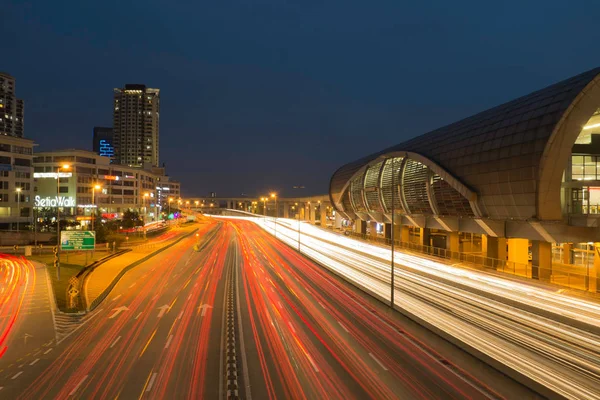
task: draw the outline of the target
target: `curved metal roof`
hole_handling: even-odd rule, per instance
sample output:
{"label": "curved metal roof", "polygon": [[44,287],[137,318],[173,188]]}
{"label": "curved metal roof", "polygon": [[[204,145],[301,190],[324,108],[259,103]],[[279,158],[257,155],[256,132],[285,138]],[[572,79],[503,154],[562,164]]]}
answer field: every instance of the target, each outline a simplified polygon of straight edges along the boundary
{"label": "curved metal roof", "polygon": [[532,219],[557,220],[562,218],[560,206],[560,186],[564,170],[573,145],[583,126],[600,106],[600,68],[596,68],[540,90],[370,155],[343,166],[334,173],[330,182],[330,198],[337,209],[343,212],[342,200],[351,179],[368,164],[401,152],[408,152],[416,154],[445,171],[456,181],[476,194],[478,207],[482,215],[494,219]]}

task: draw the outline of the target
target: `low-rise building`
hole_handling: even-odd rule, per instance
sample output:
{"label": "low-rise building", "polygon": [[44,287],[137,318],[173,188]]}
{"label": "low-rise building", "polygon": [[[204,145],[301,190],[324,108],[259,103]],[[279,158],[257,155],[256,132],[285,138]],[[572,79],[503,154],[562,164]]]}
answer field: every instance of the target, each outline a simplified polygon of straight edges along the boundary
{"label": "low-rise building", "polygon": [[132,210],[145,217],[147,222],[159,219],[162,208],[163,187],[168,187],[170,192],[173,183],[173,192],[179,196],[179,183],[169,182],[163,171],[159,174],[152,171],[110,163],[110,159],[91,151],[72,149],[36,153],[33,159],[34,167],[35,191],[34,206],[39,209],[61,207],[61,213],[65,218],[79,221],[84,228],[90,223],[93,210],[97,208],[103,219],[119,219],[125,211]]}

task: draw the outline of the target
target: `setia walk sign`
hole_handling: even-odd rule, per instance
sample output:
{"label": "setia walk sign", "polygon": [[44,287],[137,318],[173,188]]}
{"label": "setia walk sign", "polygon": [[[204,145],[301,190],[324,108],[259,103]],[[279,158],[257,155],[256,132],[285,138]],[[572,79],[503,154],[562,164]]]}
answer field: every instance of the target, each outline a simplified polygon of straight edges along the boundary
{"label": "setia walk sign", "polygon": [[95,231],[61,231],[61,250],[94,250],[95,246]]}

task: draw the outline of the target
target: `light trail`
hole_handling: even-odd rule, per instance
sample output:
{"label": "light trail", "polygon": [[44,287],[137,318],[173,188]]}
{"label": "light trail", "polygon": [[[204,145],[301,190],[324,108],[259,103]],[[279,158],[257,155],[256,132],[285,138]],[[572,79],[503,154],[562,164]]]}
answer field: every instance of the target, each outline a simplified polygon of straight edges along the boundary
{"label": "light trail", "polygon": [[[593,329],[600,326],[600,306],[595,303],[511,279],[452,266],[426,258],[396,251],[395,258],[398,267],[396,271],[395,304],[428,325],[437,328],[496,361],[523,375],[539,385],[568,398],[600,399],[600,336],[554,320],[552,314],[588,324]],[[389,301],[390,283],[390,250],[385,248],[351,239],[302,223],[301,251],[322,265],[381,299]],[[278,219],[277,239],[296,249],[298,245],[298,221]],[[274,221],[261,218],[247,218],[273,235]],[[507,299],[513,302],[511,306],[500,299]]]}

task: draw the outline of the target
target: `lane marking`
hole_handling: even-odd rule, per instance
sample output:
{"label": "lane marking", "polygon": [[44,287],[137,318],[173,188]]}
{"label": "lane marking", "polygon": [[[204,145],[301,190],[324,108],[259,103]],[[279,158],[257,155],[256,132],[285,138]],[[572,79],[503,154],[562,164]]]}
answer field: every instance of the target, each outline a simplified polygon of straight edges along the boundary
{"label": "lane marking", "polygon": [[153,373],[146,389],[145,392],[149,392],[152,388],[157,375],[157,373]]}
{"label": "lane marking", "polygon": [[324,309],[326,309],[326,307],[319,301],[318,300],[319,305]]}
{"label": "lane marking", "polygon": [[69,396],[73,396],[79,388],[88,377],[88,375],[85,375],[75,387],[69,394]]}
{"label": "lane marking", "polygon": [[116,301],[118,299],[122,296],[120,293],[119,295],[112,299],[112,301]]}
{"label": "lane marking", "polygon": [[379,360],[371,353],[369,353],[369,354],[373,360],[377,362],[381,368],[382,368],[386,371],[389,369],[387,368],[386,368],[384,364],[382,364],[380,360]]}
{"label": "lane marking", "polygon": [[315,363],[310,355],[306,354],[306,355],[313,367],[318,374],[319,370]]}
{"label": "lane marking", "polygon": [[150,338],[148,341],[140,354],[139,358],[141,358],[144,353],[150,344],[157,331],[157,329],[155,329]]}
{"label": "lane marking", "polygon": [[23,372],[24,371],[20,371],[14,375],[11,379],[13,380],[20,376]]}
{"label": "lane marking", "polygon": [[50,348],[43,353],[45,355],[52,351],[54,349]]}
{"label": "lane marking", "polygon": [[181,311],[177,318],[177,319],[181,319],[183,315],[183,311]]}
{"label": "lane marking", "polygon": [[173,337],[173,335],[170,335],[164,348],[167,349],[169,346]]}
{"label": "lane marking", "polygon": [[141,316],[142,312],[141,312],[135,317],[133,318],[136,320]]}
{"label": "lane marking", "polygon": [[40,359],[38,358],[36,359],[29,364],[31,366],[35,365]]}
{"label": "lane marking", "polygon": [[296,331],[291,322],[288,322],[288,324],[294,333],[296,333]]}
{"label": "lane marking", "polygon": [[136,284],[136,282],[135,282],[128,287],[129,289],[134,287]]}
{"label": "lane marking", "polygon": [[121,337],[122,336],[118,336],[115,340],[110,346],[110,348],[112,348],[117,344]]}
{"label": "lane marking", "polygon": [[348,334],[349,332],[349,331],[339,320],[338,323]]}

